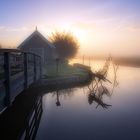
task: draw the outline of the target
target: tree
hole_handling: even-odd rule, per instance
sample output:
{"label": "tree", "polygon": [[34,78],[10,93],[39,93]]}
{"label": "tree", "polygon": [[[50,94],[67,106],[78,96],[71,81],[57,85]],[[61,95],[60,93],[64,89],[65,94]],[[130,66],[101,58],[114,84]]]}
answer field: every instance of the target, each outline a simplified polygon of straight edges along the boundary
{"label": "tree", "polygon": [[73,58],[76,54],[78,50],[79,46],[79,44],[77,40],[73,35],[72,33],[66,32],[56,32],[52,34],[51,38],[50,38],[52,42],[56,47],[56,51],[58,55],[59,58],[62,59],[69,59]]}

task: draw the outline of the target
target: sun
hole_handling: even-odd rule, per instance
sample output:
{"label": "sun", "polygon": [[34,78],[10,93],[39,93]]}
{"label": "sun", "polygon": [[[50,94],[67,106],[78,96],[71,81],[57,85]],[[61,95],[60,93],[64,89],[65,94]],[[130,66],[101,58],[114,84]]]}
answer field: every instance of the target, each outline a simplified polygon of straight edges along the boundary
{"label": "sun", "polygon": [[86,32],[81,29],[76,28],[72,28],[72,31],[75,36],[76,36],[80,43],[82,43],[86,42],[86,37],[87,39],[86,34]]}
{"label": "sun", "polygon": [[62,32],[64,31],[69,32],[71,32],[77,39],[80,44],[81,44],[85,43],[87,38],[87,34],[85,30],[80,27],[75,26],[72,24],[66,22],[64,23],[59,24],[56,28],[55,26],[55,30]]}

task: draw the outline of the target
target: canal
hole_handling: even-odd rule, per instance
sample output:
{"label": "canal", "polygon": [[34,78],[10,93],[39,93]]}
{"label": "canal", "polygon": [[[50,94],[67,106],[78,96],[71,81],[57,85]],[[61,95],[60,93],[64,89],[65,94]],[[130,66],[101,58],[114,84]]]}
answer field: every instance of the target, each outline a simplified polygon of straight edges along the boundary
{"label": "canal", "polygon": [[[136,140],[140,139],[140,132],[139,134],[140,126],[140,85],[139,87],[140,79],[140,68],[129,67],[119,66],[116,72],[116,75],[114,75],[113,68],[114,67],[110,66],[108,78],[112,83],[106,82],[96,82],[94,81],[88,85],[81,87],[70,88],[62,90],[59,90],[44,94],[42,98],[43,111],[40,122],[37,134],[36,135],[36,140]],[[96,62],[94,61],[90,63],[92,70],[96,71],[102,67],[104,62]]]}

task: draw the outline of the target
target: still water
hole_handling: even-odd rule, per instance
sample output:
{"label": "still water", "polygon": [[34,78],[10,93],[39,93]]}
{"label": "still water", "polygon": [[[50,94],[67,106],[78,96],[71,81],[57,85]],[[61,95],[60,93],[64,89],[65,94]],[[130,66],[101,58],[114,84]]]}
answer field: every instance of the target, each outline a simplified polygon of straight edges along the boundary
{"label": "still water", "polygon": [[[97,83],[94,81],[88,86],[74,88],[57,91],[50,93],[44,94],[43,99],[43,112],[40,123],[36,138],[36,140],[140,140],[140,68],[127,67],[119,66],[115,77],[111,66],[108,74],[108,78],[112,83],[107,82]],[[92,70],[100,69],[99,64],[102,68],[102,62],[97,63],[93,62],[92,66]]]}

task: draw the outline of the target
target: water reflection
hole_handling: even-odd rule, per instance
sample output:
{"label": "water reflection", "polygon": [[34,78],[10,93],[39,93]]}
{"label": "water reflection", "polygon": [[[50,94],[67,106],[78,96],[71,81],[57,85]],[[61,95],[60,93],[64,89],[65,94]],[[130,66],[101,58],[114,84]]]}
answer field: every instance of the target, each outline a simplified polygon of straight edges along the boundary
{"label": "water reflection", "polygon": [[[101,140],[105,139],[112,140],[126,140],[139,139],[140,122],[139,120],[140,116],[140,112],[138,107],[140,104],[139,100],[140,98],[140,93],[139,95],[140,88],[138,84],[140,82],[139,69],[119,67],[114,64],[114,72],[110,73],[110,70],[106,78],[111,82],[108,82],[103,80],[99,80],[98,77],[93,78],[93,82],[87,86],[74,88],[66,90],[58,90],[52,93],[49,93],[43,96],[43,113],[41,121],[37,135],[36,140],[44,139],[53,140],[79,140],[77,139],[84,140],[94,140],[92,139]],[[108,76],[113,73],[112,77]],[[115,88],[118,86],[119,84],[119,88]]]}
{"label": "water reflection", "polygon": [[105,103],[104,103],[103,99],[103,95],[111,96],[110,92],[109,91],[106,87],[102,86],[98,87],[99,86],[94,87],[92,90],[89,88],[88,100],[89,104],[92,104],[94,102],[98,103],[97,104],[96,109],[99,105],[106,109],[110,106],[113,106]]}
{"label": "water reflection", "polygon": [[19,99],[15,101],[12,106],[7,109],[0,117],[0,139],[3,140],[11,140],[15,139],[20,140],[34,140],[36,136],[40,122],[43,110],[42,105],[42,96],[37,96],[35,95],[30,97],[25,94],[17,97]]}
{"label": "water reflection", "polygon": [[[88,101],[90,105],[94,102],[98,103],[97,104],[96,108],[98,108],[98,106],[100,106],[105,109],[107,109],[111,106],[113,105],[108,104],[103,101],[103,97],[104,95],[110,97],[111,97],[112,93],[113,95],[114,88],[118,86],[117,78],[117,74],[118,66],[114,64],[113,63],[114,73],[114,78],[113,82],[110,82],[109,80],[105,80],[107,76],[108,66],[109,68],[109,63],[110,59],[108,59],[105,64],[102,70],[104,72],[103,76],[101,73],[99,77],[99,73],[101,72],[102,73],[100,70],[98,73],[97,71],[97,76],[94,77],[94,79],[91,84],[91,88],[90,86],[88,86],[89,92],[88,97]],[[109,90],[105,85],[105,81],[110,83],[111,84],[113,83],[112,90]]]}
{"label": "water reflection", "polygon": [[114,76],[113,84],[112,93],[111,91],[112,95],[115,88],[116,87],[120,84],[119,83],[117,80],[117,72],[119,67],[120,66],[116,64],[116,65],[113,63]]}
{"label": "water reflection", "polygon": [[73,95],[74,89],[70,88],[61,90],[57,89],[56,91],[52,92],[52,96],[56,96],[56,106],[59,106],[57,107],[61,106],[60,97],[64,96],[63,97],[65,98],[74,96]]}
{"label": "water reflection", "polygon": [[25,128],[24,128],[22,133],[21,131],[22,136],[19,137],[21,137],[20,140],[34,140],[36,136],[37,132],[40,122],[43,110],[42,107],[42,96],[38,97],[34,104],[34,105],[32,109],[27,117],[25,124]]}
{"label": "water reflection", "polygon": [[[102,77],[98,75],[94,75],[92,80],[91,83],[90,82],[88,86],[87,84],[88,91],[88,95],[87,99],[89,104],[97,103],[96,108],[98,108],[100,106],[105,109],[107,109],[113,105],[106,103],[105,102],[103,99],[104,96],[111,97],[116,86],[117,88],[118,84],[117,79],[117,74],[118,66],[114,64],[113,63],[114,74],[113,78],[114,76],[114,78],[112,82],[109,80],[107,80],[107,71],[109,64],[110,63],[106,63],[111,59],[107,60],[103,68],[103,70],[105,73],[105,75],[102,75]],[[55,103],[57,107],[60,107],[61,105],[60,97],[64,96],[65,97],[71,97],[75,91],[76,90],[75,88],[71,89],[73,88],[70,88],[61,90],[57,89],[57,90],[51,93],[54,98],[55,95],[56,101]],[[112,85],[112,88],[110,85],[108,88],[105,84],[108,82],[111,86]],[[85,92],[84,89],[83,87],[83,92]],[[100,73],[98,72],[97,72],[98,74]]]}
{"label": "water reflection", "polygon": [[56,92],[57,97],[56,102],[56,106],[61,106],[61,104],[59,98],[59,91]]}

